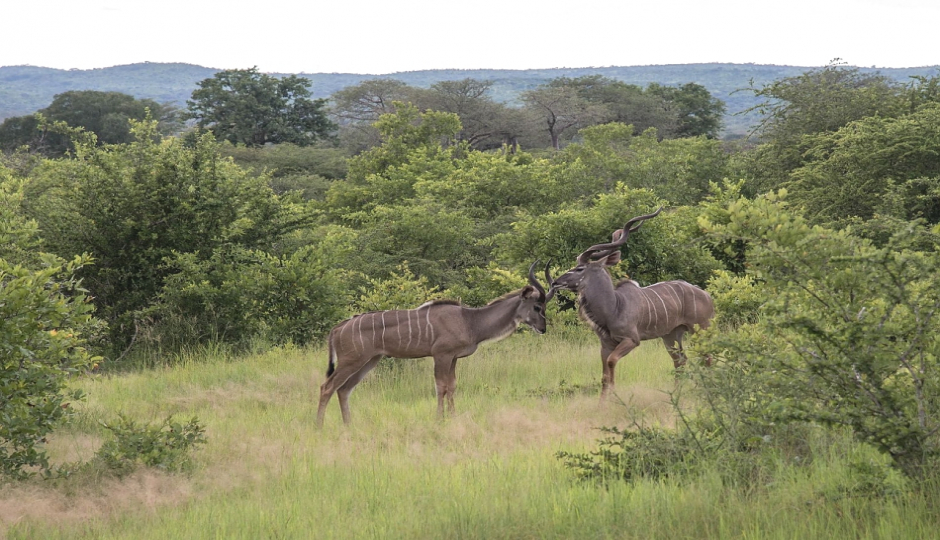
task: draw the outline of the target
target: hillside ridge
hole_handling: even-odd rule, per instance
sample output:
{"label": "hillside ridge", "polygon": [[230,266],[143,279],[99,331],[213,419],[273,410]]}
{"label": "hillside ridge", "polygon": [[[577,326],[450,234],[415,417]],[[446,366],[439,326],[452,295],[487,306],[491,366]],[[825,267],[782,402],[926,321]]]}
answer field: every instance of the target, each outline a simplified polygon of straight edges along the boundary
{"label": "hillside ridge", "polygon": [[[534,88],[554,78],[600,75],[631,84],[643,86],[653,82],[666,85],[676,85],[692,82],[700,84],[727,104],[726,132],[743,133],[751,122],[739,113],[758,103],[751,92],[742,91],[752,84],[758,88],[777,79],[798,75],[815,68],[811,66],[791,66],[767,64],[698,63],[632,66],[526,69],[438,69],[375,74],[337,73],[294,73],[311,80],[311,90],[315,98],[325,98],[344,88],[371,79],[396,79],[413,86],[425,88],[442,81],[469,78],[492,81],[491,94],[496,101],[514,103],[520,92]],[[56,94],[72,90],[118,91],[137,97],[172,103],[183,108],[200,81],[213,76],[219,69],[184,63],[143,62],[88,70],[50,68],[26,65],[14,66],[0,66],[0,119],[30,114],[49,105]],[[940,72],[940,65],[905,68],[858,68],[863,72],[879,72],[900,82],[907,82],[911,76],[931,76]],[[292,75],[288,73],[269,73],[275,76]]]}

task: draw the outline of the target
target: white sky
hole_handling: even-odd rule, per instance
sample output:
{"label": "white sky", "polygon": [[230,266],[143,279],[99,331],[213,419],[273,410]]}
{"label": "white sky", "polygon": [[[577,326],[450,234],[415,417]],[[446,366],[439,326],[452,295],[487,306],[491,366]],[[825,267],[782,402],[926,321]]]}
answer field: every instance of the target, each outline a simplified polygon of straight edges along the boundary
{"label": "white sky", "polygon": [[0,6],[0,66],[20,65],[88,69],[143,62],[181,62],[222,69],[258,67],[263,72],[296,73],[337,72],[379,74],[428,69],[519,69],[621,66],[717,62],[820,66],[837,57],[855,66],[912,67],[940,64],[940,0],[603,0],[264,0],[4,0]]}

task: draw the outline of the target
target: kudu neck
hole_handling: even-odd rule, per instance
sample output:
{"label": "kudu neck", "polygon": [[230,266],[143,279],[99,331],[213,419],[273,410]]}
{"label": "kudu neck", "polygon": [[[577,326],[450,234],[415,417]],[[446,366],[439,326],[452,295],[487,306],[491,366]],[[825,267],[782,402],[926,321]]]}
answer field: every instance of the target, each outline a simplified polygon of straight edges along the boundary
{"label": "kudu neck", "polygon": [[467,315],[471,320],[471,326],[478,338],[485,340],[501,336],[516,329],[520,321],[515,318],[519,305],[522,300],[520,292],[516,292],[491,302],[485,306],[471,310]]}
{"label": "kudu neck", "polygon": [[614,284],[608,270],[599,268],[590,270],[578,284],[577,290],[582,308],[590,312],[592,319],[605,318],[609,315],[616,312],[616,305],[617,301]]}

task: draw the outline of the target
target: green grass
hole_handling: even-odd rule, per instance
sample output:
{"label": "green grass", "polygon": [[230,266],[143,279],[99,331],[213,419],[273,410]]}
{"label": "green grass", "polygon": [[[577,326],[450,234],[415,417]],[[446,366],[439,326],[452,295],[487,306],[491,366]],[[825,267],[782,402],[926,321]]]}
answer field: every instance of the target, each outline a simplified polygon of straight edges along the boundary
{"label": "green grass", "polygon": [[804,471],[783,469],[773,484],[745,492],[711,474],[684,482],[614,483],[605,487],[578,482],[554,455],[559,450],[582,452],[595,448],[600,426],[628,426],[635,419],[670,425],[674,420],[664,392],[674,385],[671,361],[659,342],[649,342],[620,362],[617,391],[625,404],[598,404],[600,363],[594,338],[569,341],[526,333],[484,348],[458,364],[457,415],[443,422],[437,421],[431,360],[386,361],[359,385],[350,400],[353,426],[343,427],[335,398],[330,404],[324,429],[315,429],[316,403],[326,364],[325,350],[283,349],[233,360],[217,355],[191,359],[175,367],[81,381],[89,396],[76,422],[50,442],[49,449],[56,461],[89,460],[103,436],[98,419],[113,419],[120,411],[140,421],[158,421],[173,413],[183,420],[196,415],[207,428],[209,443],[197,453],[197,468],[189,477],[144,470],[120,480],[91,476],[7,487],[0,491],[0,533],[13,538],[788,538],[925,538],[936,532],[938,518],[927,497],[910,494],[878,499],[825,496],[847,479],[846,464],[859,449],[848,445]]}

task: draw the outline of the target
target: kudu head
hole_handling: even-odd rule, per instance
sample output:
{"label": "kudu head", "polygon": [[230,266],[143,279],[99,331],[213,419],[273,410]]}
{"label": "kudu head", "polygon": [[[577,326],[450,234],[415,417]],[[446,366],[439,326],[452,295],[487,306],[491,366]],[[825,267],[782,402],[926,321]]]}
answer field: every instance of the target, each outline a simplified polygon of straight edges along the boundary
{"label": "kudu head", "polygon": [[609,275],[606,271],[606,267],[616,265],[621,259],[620,249],[630,235],[641,227],[644,221],[658,215],[662,211],[662,207],[652,213],[635,217],[628,221],[622,229],[615,230],[612,235],[612,242],[593,245],[579,255],[575,266],[557,278],[553,280],[546,269],[546,278],[550,286],[548,298],[553,297],[556,291],[563,289],[577,291],[586,283],[599,277],[609,279]]}
{"label": "kudu head", "polygon": [[[536,266],[540,261],[537,260],[530,266],[528,274],[529,284],[524,287],[521,292],[521,301],[516,311],[515,317],[517,321],[525,324],[532,328],[537,334],[544,334],[546,331],[547,322],[545,314],[548,295],[542,284],[539,283],[535,276],[534,271]],[[550,260],[545,269],[546,275],[548,275],[548,267]]]}

